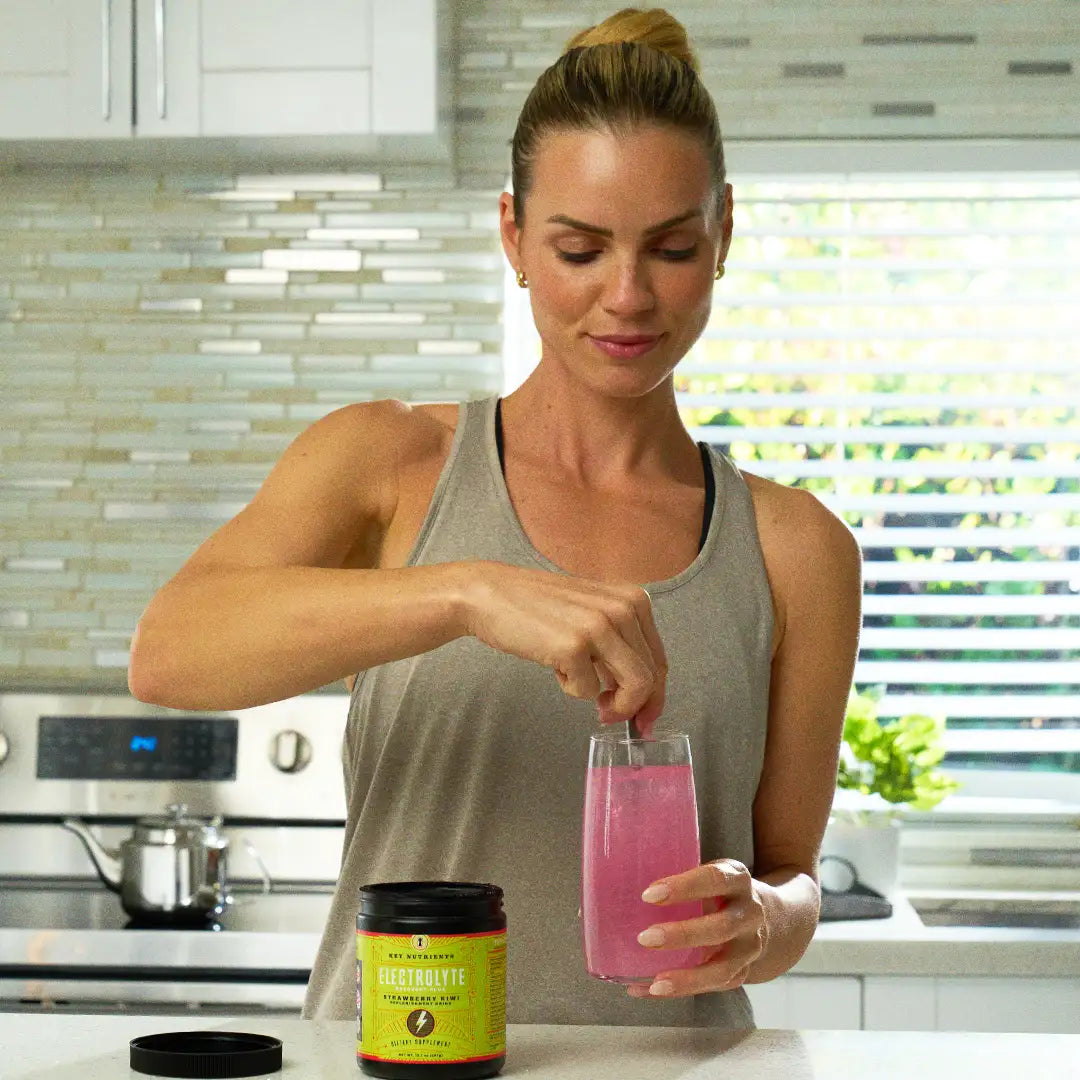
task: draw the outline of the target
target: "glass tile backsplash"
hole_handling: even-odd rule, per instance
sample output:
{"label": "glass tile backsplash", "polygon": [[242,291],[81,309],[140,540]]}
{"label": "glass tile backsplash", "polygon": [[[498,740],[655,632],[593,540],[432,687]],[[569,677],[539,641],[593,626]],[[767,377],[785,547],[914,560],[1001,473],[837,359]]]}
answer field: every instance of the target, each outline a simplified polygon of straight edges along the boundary
{"label": "glass tile backsplash", "polygon": [[[453,401],[500,388],[502,258],[489,214],[499,192],[434,185],[397,187],[394,174],[278,176],[272,191],[252,178],[132,174],[37,169],[0,174],[5,212],[0,227],[0,370],[4,382],[0,442],[0,681],[10,689],[77,686],[123,689],[131,632],[151,594],[216,527],[244,507],[289,441],[314,419],[342,405],[384,396]],[[244,192],[245,181],[260,197],[249,204],[220,196]]]}

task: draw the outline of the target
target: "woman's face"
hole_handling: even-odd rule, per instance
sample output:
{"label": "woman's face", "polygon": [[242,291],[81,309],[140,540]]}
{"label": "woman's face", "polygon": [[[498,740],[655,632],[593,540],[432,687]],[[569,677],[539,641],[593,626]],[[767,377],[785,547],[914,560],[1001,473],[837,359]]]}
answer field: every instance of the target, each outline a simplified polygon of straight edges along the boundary
{"label": "woman's face", "polygon": [[583,131],[552,133],[543,137],[535,156],[533,185],[525,201],[523,229],[514,224],[511,195],[503,194],[499,207],[503,246],[514,268],[527,274],[534,319],[543,345],[544,363],[560,365],[568,374],[606,392],[633,397],[650,391],[666,379],[707,325],[716,268],[726,255],[731,233],[731,186],[719,207],[704,146],[692,135],[672,128],[645,126],[625,132]]}

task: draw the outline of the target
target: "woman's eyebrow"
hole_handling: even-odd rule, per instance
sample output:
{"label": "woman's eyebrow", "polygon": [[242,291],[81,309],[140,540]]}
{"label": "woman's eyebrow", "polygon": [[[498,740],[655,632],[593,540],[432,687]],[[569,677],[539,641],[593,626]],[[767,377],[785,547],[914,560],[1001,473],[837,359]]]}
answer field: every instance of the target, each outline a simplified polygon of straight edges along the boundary
{"label": "woman's eyebrow", "polygon": [[[562,214],[557,214],[547,219],[547,223],[564,225],[577,230],[602,236],[608,238],[613,238],[613,231],[599,226],[586,223]],[[651,235],[665,231],[694,218],[703,216],[702,209],[694,208],[645,229],[644,234]]]}

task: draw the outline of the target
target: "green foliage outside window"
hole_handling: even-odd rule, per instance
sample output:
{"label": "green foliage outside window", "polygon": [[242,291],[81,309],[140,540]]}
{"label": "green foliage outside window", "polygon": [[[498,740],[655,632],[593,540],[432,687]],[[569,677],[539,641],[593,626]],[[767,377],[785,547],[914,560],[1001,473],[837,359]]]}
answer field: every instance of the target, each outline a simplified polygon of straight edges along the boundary
{"label": "green foliage outside window", "polygon": [[[1038,685],[1007,685],[998,680],[890,685],[894,705],[904,694],[941,695],[951,728],[1077,728],[1080,718],[1065,707],[1042,716],[953,715],[946,702],[951,695],[990,701],[1003,695],[1031,695],[1045,701],[1080,696],[1080,612],[1073,600],[1080,587],[1080,418],[1080,354],[1077,350],[1075,279],[1060,267],[1080,265],[1080,196],[1027,201],[1022,184],[993,190],[973,182],[951,199],[932,185],[889,199],[886,185],[868,186],[864,201],[837,199],[834,187],[806,184],[801,199],[764,183],[736,191],[736,226],[728,273],[715,295],[711,330],[676,374],[676,390],[698,400],[682,411],[689,426],[719,429],[712,441],[743,468],[824,496],[1039,496],[1043,505],[1017,509],[888,509],[843,511],[852,528],[971,531],[971,543],[863,547],[866,561],[910,564],[912,572],[866,581],[867,597],[1043,597],[1022,614],[986,605],[979,613],[867,614],[863,627],[911,631],[911,647],[864,647],[861,661],[966,661],[992,669],[1001,662],[1054,663],[1076,675]],[[936,630],[1027,630],[1030,648],[934,647],[934,637],[915,633]],[[1027,756],[1025,767],[1080,772],[1080,753]],[[755,438],[721,437],[723,428],[751,429]],[[1040,574],[1039,569],[1075,565],[1078,574]],[[994,572],[972,575],[973,564],[993,565]],[[959,754],[950,769],[975,763]],[[889,439],[889,428],[906,429],[904,437]],[[988,542],[978,531],[1004,530]],[[724,407],[701,404],[722,394]]]}

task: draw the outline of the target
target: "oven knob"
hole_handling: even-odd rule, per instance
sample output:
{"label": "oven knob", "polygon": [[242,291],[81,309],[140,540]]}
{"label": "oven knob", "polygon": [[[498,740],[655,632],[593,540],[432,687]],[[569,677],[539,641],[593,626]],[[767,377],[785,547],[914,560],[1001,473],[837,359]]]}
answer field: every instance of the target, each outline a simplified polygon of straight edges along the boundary
{"label": "oven knob", "polygon": [[283,730],[273,738],[270,757],[273,764],[280,772],[295,773],[304,769],[311,760],[311,743],[305,736],[296,730]]}
{"label": "oven knob", "polygon": [[10,747],[9,741],[4,733],[0,731],[0,765],[3,765],[9,755]]}

